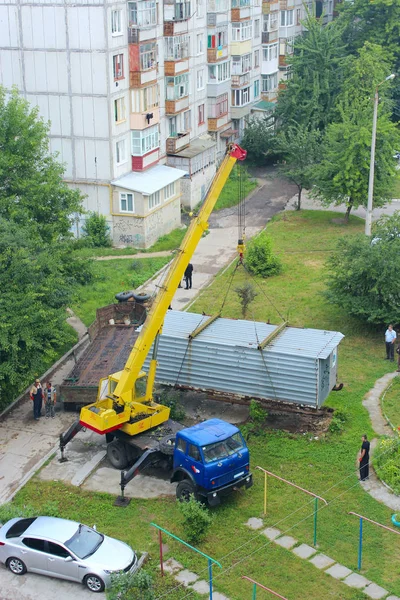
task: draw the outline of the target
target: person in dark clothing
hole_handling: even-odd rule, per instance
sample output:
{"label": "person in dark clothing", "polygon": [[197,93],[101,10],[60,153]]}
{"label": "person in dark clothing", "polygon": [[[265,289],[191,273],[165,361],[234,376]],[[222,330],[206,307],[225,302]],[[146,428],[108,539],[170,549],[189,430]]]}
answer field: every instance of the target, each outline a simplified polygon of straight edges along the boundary
{"label": "person in dark clothing", "polygon": [[362,438],[361,454],[359,460],[360,463],[359,467],[360,473],[360,480],[363,481],[369,479],[369,455],[370,443],[367,439],[367,435],[363,435]]}
{"label": "person in dark clothing", "polygon": [[36,379],[34,384],[30,392],[30,397],[33,402],[33,415],[35,420],[39,420],[41,413],[44,394],[43,393],[43,389],[40,380]]}
{"label": "person in dark clothing", "polygon": [[191,289],[192,287],[192,281],[193,265],[190,263],[189,263],[184,273],[185,283],[185,289]]}

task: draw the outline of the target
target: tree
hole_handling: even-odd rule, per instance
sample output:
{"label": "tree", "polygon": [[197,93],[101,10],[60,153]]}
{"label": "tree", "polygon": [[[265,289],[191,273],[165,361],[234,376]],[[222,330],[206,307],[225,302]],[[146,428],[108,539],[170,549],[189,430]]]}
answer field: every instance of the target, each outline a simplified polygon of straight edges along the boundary
{"label": "tree", "polygon": [[235,290],[238,295],[241,306],[243,318],[246,318],[247,312],[250,305],[256,297],[258,295],[255,291],[253,286],[249,283],[244,283],[244,284],[235,288]]}
{"label": "tree", "polygon": [[327,261],[329,272],[327,283],[328,289],[326,294],[329,301],[342,307],[351,315],[373,324],[399,323],[400,287],[400,280],[398,276],[400,265],[400,239],[398,235],[400,222],[400,215],[396,214],[392,217],[387,217],[374,226],[373,239],[363,235],[339,240],[336,250]]}
{"label": "tree", "polygon": [[273,252],[271,239],[263,232],[259,235],[251,239],[247,247],[246,254],[246,265],[251,273],[266,278],[270,276],[279,274],[283,268],[280,260]]}
{"label": "tree", "polygon": [[[348,220],[352,207],[367,206],[372,128],[373,100],[376,85],[385,78],[383,74],[387,67],[380,47],[367,43],[357,57],[350,57],[346,64],[346,76],[343,86],[343,90],[338,100],[336,121],[331,123],[327,128],[321,154],[323,158],[320,164],[316,167],[313,192],[325,205],[345,203],[347,207],[345,219]],[[391,107],[389,101],[385,101],[380,104],[378,112],[374,190],[373,206],[381,206],[390,199],[395,179],[397,175],[393,155],[399,145],[400,137],[395,125],[391,120]],[[380,86],[381,96],[385,95],[385,86]]]}
{"label": "tree", "polygon": [[341,88],[341,74],[345,53],[345,45],[342,39],[342,28],[336,20],[324,25],[321,18],[317,20],[309,12],[304,24],[306,31],[296,39],[294,46],[294,53],[289,62],[291,69],[291,77],[288,81],[285,88],[279,93],[276,116],[280,124],[280,128],[291,126],[294,122],[323,131],[330,121],[337,97]]}
{"label": "tree", "polygon": [[101,215],[95,212],[91,212],[88,217],[83,228],[84,236],[89,245],[95,247],[110,247],[112,243],[110,236],[110,228],[107,223],[106,215]]}
{"label": "tree", "polygon": [[266,163],[266,155],[271,156],[274,152],[274,118],[272,116],[261,119],[253,118],[248,120],[244,133],[241,144],[248,153],[248,159],[256,165],[261,165]]}
{"label": "tree", "polygon": [[48,139],[49,127],[38,115],[38,108],[32,109],[27,101],[18,95],[14,89],[7,101],[5,89],[0,87],[0,217],[13,221],[21,225],[34,224],[31,235],[37,235],[47,242],[69,236],[73,213],[82,213],[81,198],[80,190],[71,190],[63,180],[64,167],[49,153],[49,143]]}
{"label": "tree", "polygon": [[319,131],[310,128],[306,125],[293,123],[295,124],[289,126],[278,134],[275,143],[275,147],[279,152],[284,160],[279,166],[279,172],[297,185],[298,195],[297,210],[301,209],[301,197],[303,189],[310,189],[312,185],[314,177],[314,169],[320,157],[320,151],[321,135]]}

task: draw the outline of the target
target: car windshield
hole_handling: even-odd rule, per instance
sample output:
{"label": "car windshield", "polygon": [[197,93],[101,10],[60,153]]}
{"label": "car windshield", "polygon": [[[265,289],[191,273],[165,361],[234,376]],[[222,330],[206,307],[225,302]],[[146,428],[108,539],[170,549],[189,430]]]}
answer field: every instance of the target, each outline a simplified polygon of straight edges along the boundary
{"label": "car windshield", "polygon": [[8,539],[21,536],[36,519],[36,517],[31,518],[23,518],[19,520],[10,527],[6,534],[6,538]]}
{"label": "car windshield", "polygon": [[77,556],[82,559],[86,558],[95,553],[103,541],[104,536],[92,529],[84,525],[79,525],[78,529],[74,535],[65,543],[66,547]]}
{"label": "car windshield", "polygon": [[240,449],[244,446],[242,438],[239,432],[231,437],[225,440],[202,447],[205,462],[208,463],[225,458],[229,457]]}

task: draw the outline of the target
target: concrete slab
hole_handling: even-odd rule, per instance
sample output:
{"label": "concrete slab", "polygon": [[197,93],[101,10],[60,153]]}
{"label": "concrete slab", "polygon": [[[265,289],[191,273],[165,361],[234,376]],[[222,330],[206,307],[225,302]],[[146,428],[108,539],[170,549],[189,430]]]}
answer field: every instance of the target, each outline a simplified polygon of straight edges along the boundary
{"label": "concrete slab", "polygon": [[400,600],[400,598],[396,596],[392,595],[388,597],[387,596],[386,600]]}
{"label": "concrete slab", "polygon": [[263,520],[259,518],[250,518],[246,523],[246,524],[250,529],[257,530],[263,527]]}
{"label": "concrete slab", "polygon": [[277,538],[274,540],[276,544],[284,548],[289,549],[290,549],[297,544],[297,540],[294,538],[290,536],[283,536],[279,538]]}
{"label": "concrete slab", "polygon": [[229,600],[229,598],[223,594],[218,592],[214,592],[213,590],[213,600]]}
{"label": "concrete slab", "polygon": [[72,485],[78,487],[82,485],[82,484],[89,476],[98,466],[105,458],[107,455],[107,451],[103,450],[98,452],[93,456],[91,460],[87,461],[84,467],[77,472],[71,481]]}
{"label": "concrete slab", "polygon": [[311,558],[309,562],[311,563],[319,569],[325,569],[335,563],[335,561],[329,557],[321,553],[322,554],[318,554],[312,558]]}
{"label": "concrete slab", "polygon": [[[125,495],[130,498],[153,498],[165,496],[175,496],[176,483],[171,483],[165,477],[165,473],[155,469],[151,470],[149,469],[147,474],[140,474],[133,479],[127,486],[125,490]],[[94,491],[107,492],[118,496],[120,492],[120,471],[108,466],[103,466],[97,470],[87,479],[81,488],[90,491]]]}
{"label": "concrete slab", "polygon": [[184,568],[183,567],[179,562],[172,558],[169,558],[168,560],[164,562],[163,567],[164,571],[173,574],[182,570]]}
{"label": "concrete slab", "polygon": [[306,559],[310,558],[311,556],[317,552],[318,551],[314,548],[306,544],[302,544],[299,546],[294,548],[292,552],[301,558]]}
{"label": "concrete slab", "polygon": [[352,573],[342,581],[344,583],[350,587],[358,589],[362,589],[364,588],[372,582],[368,580],[363,576],[356,573]]}
{"label": "concrete slab", "polygon": [[279,536],[281,535],[281,531],[279,529],[272,527],[268,527],[270,528],[267,528],[262,532],[268,539],[273,540]]}
{"label": "concrete slab", "polygon": [[327,573],[336,579],[343,579],[352,573],[351,569],[348,568],[338,563],[336,563],[325,571]]}
{"label": "concrete slab", "polygon": [[196,582],[199,578],[199,576],[194,573],[189,571],[190,570],[184,569],[186,570],[181,571],[176,575],[175,576],[175,580],[187,587],[192,584]]}
{"label": "concrete slab", "polygon": [[383,598],[388,595],[389,592],[380,586],[374,583],[372,583],[366,587],[363,591],[364,594],[375,600],[379,600]]}
{"label": "concrete slab", "polygon": [[208,582],[204,580],[200,580],[195,583],[192,587],[193,590],[202,595],[210,594],[209,593],[209,582]]}

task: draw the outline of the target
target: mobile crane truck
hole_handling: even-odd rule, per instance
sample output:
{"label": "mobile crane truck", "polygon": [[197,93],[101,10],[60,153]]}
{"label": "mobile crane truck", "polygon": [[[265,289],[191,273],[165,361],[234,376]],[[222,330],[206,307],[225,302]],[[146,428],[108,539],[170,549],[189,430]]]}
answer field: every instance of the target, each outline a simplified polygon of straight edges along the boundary
{"label": "mobile crane truck", "polygon": [[[81,408],[80,417],[60,438],[61,460],[65,460],[64,449],[68,442],[84,427],[106,436],[108,458],[114,467],[121,469],[121,495],[116,502],[124,506],[130,501],[124,497],[125,486],[145,467],[158,465],[171,471],[171,482],[177,482],[176,495],[179,500],[187,501],[192,493],[195,498],[204,498],[211,506],[219,504],[221,497],[240,487],[249,488],[252,484],[252,475],[249,469],[249,451],[238,428],[220,419],[211,419],[188,428],[169,419],[170,409],[154,401],[153,392],[157,363],[157,350],[165,315],[198,243],[208,227],[208,219],[236,161],[245,159],[246,151],[236,144],[231,144],[213,180],[208,194],[198,214],[192,221],[177,253],[155,298],[123,370],[100,380],[96,402]],[[148,373],[143,372],[144,361],[153,343],[153,351]],[[238,240],[238,252],[242,256],[244,248],[244,240]],[[134,298],[140,302],[140,295]],[[141,393],[144,382],[145,390]]]}

